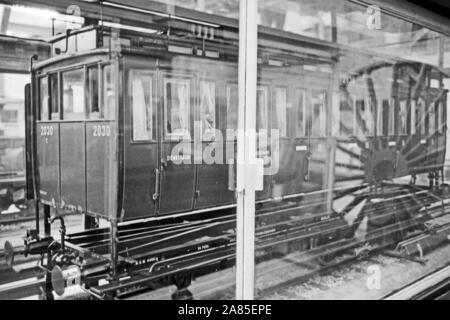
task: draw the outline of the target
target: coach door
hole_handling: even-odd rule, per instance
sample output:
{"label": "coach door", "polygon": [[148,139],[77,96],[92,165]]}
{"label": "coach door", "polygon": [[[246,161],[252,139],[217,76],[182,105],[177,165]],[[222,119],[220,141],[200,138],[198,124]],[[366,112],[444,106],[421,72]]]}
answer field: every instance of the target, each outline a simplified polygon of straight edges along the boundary
{"label": "coach door", "polygon": [[[290,95],[292,106],[286,109],[286,115],[287,121],[291,126],[282,130],[286,130],[291,137],[290,139],[283,138],[283,132],[280,133],[280,155],[284,155],[280,160],[280,168],[284,168],[285,163],[287,160],[290,173],[287,178],[286,191],[284,194],[295,194],[305,192],[309,187],[311,168],[311,154],[309,133],[307,119],[307,110],[306,106],[307,96],[307,90],[299,87],[293,87]],[[277,98],[282,100],[284,96],[284,92],[281,86],[277,94],[281,95]],[[284,125],[280,122],[280,126]]]}
{"label": "coach door", "polygon": [[87,105],[88,121],[85,121],[86,151],[86,199],[87,211],[91,213],[103,215],[114,216],[116,213],[117,166],[117,125],[115,120],[116,114],[116,101],[117,97],[116,80],[116,70],[114,65],[103,65],[99,64],[87,68]]}
{"label": "coach door", "polygon": [[177,73],[173,73],[169,71],[161,71],[159,74],[159,86],[160,102],[159,109],[163,111],[159,117],[160,121],[160,165],[161,178],[160,187],[160,213],[163,214],[181,211],[190,210],[193,208],[194,185],[195,179],[193,128],[194,103],[195,99],[194,90],[194,78],[186,74]]}
{"label": "coach door", "polygon": [[159,195],[159,172],[158,137],[156,123],[157,106],[156,102],[157,72],[155,68],[151,68],[151,60],[142,60],[126,56],[124,64],[127,88],[125,98],[125,105],[130,107],[125,109],[125,116],[124,123],[129,125],[124,125],[124,154],[125,168],[124,195],[125,219],[132,219],[140,217],[153,215]]}

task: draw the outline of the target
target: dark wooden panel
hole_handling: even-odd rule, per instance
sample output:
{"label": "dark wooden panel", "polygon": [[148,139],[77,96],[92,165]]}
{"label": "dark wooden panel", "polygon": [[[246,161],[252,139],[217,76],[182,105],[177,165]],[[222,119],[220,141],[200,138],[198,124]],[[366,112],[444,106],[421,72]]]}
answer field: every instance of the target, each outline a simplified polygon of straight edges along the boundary
{"label": "dark wooden panel", "polygon": [[86,207],[85,154],[84,142],[85,142],[84,122],[62,122],[60,125],[60,146],[61,180],[61,203],[66,207],[73,209],[75,208],[80,211],[84,211]]}
{"label": "dark wooden panel", "polygon": [[117,179],[116,139],[116,126],[113,121],[100,121],[96,122],[90,122],[86,123],[86,184],[87,188],[86,193],[87,207],[87,211],[91,213],[107,216],[115,216],[115,205],[117,201],[116,197]]}

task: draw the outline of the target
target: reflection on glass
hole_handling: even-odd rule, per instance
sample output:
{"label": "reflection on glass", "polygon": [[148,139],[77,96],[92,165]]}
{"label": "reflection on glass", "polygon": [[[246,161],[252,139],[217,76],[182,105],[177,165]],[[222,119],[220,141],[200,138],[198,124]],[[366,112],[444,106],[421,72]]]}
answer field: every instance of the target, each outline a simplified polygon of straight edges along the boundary
{"label": "reflection on glass", "polygon": [[200,116],[202,128],[202,136],[204,140],[209,140],[213,138],[215,133],[216,125],[216,106],[215,81],[200,81]]}
{"label": "reflection on glass", "polygon": [[257,90],[256,113],[257,111],[256,126],[256,131],[259,132],[262,130],[267,130],[268,128],[268,112],[267,99],[268,91],[267,87],[262,87],[262,86],[257,89]]}
{"label": "reflection on glass", "polygon": [[[25,135],[25,120],[24,99],[23,90],[26,83],[29,82],[29,76],[25,74],[5,73],[0,73],[0,214],[4,217],[10,214],[26,209],[27,203],[25,197]],[[42,83],[39,102],[42,98],[42,103],[48,107],[48,93],[47,78],[41,78],[40,83]],[[48,121],[48,108],[45,115]]]}
{"label": "reflection on glass", "polygon": [[238,86],[234,84],[231,84],[227,85],[227,94],[226,98],[227,102],[227,129],[230,130],[236,130],[238,125],[238,97],[239,99],[238,90]]}
{"label": "reflection on glass", "polygon": [[[443,111],[449,102],[450,75],[446,71],[450,66],[450,42],[440,34],[394,15],[381,11],[381,29],[367,28],[367,6],[351,1],[302,0],[277,2],[262,0],[258,3],[260,25],[277,30],[278,38],[272,39],[260,28],[258,48],[258,82],[270,84],[267,91],[273,95],[268,108],[277,112],[275,122],[283,135],[288,128],[295,128],[296,136],[305,139],[279,139],[280,170],[269,177],[256,207],[255,294],[262,299],[337,299],[348,298],[379,299],[429,272],[436,270],[449,263],[448,242],[439,246],[439,237],[426,231],[429,224],[435,225],[447,237],[450,233],[444,227],[450,224],[450,210],[442,193],[442,183],[449,183],[448,137],[444,137],[442,128],[446,128],[447,115]],[[381,281],[380,287],[374,290],[366,286],[367,274],[372,267],[396,281]],[[428,255],[433,262],[427,259],[427,271],[416,264],[397,260],[396,256],[421,259]],[[428,254],[418,248],[424,245],[429,249]],[[439,213],[430,213],[431,208],[439,208]]]}

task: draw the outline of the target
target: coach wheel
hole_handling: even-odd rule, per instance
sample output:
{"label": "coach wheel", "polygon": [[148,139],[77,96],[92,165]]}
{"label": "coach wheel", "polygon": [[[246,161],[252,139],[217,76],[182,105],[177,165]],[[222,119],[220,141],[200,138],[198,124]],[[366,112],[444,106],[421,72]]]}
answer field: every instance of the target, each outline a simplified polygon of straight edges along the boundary
{"label": "coach wheel", "polygon": [[14,262],[14,258],[15,254],[14,249],[12,245],[9,241],[6,241],[4,245],[4,251],[6,263],[10,269],[11,267],[12,269]]}
{"label": "coach wheel", "polygon": [[445,184],[441,184],[441,196],[444,198],[450,198],[450,185],[443,183]]}
{"label": "coach wheel", "polygon": [[329,266],[335,263],[337,255],[333,253],[334,254],[325,254],[320,256],[316,258],[316,260],[319,265],[324,267]]}
{"label": "coach wheel", "polygon": [[174,300],[193,300],[193,295],[188,289],[188,288],[191,284],[192,280],[192,278],[191,274],[183,273],[179,274],[178,274],[173,277],[173,283],[176,285],[177,289],[172,295],[171,298]]}

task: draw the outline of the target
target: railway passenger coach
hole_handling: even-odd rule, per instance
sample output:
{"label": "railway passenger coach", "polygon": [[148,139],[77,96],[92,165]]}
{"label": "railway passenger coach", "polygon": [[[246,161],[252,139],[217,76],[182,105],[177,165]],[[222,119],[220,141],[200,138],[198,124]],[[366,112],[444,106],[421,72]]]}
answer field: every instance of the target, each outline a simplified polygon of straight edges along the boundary
{"label": "railway passenger coach", "polygon": [[[237,30],[205,28],[185,22],[146,30],[125,26],[118,28],[92,26],[58,36],[51,41],[52,57],[46,60],[31,59],[32,82],[27,88],[26,136],[28,196],[44,206],[44,235],[39,234],[39,205],[37,211],[36,230],[30,230],[25,241],[25,254],[47,254],[47,260],[43,268],[47,271],[46,296],[51,298],[53,290],[60,295],[69,284],[79,283],[92,295],[100,298],[122,296],[141,290],[148,290],[164,284],[173,284],[185,290],[195,276],[227,267],[234,261],[236,131],[238,127]],[[257,155],[264,165],[263,189],[257,193],[257,249],[266,253],[281,250],[312,250],[323,264],[345,250],[361,245],[354,233],[365,216],[369,217],[369,235],[362,241],[395,246],[412,232],[425,229],[425,222],[432,217],[424,208],[448,196],[448,187],[439,187],[443,172],[446,147],[447,92],[443,84],[449,77],[443,70],[423,63],[379,56],[304,37],[288,38],[262,34],[258,51],[258,77],[256,109]],[[85,215],[86,231],[67,235],[62,214],[69,212]],[[61,222],[61,240],[57,241],[50,235],[50,226],[56,219]],[[351,223],[345,216],[362,202],[365,206]],[[429,187],[414,185],[418,174],[429,175]],[[394,179],[408,176],[411,184],[399,185]],[[354,198],[344,206],[335,204],[350,194]],[[108,220],[109,227],[98,227],[97,219]],[[14,254],[9,246],[6,251],[11,265]],[[341,79],[338,70],[353,70]]]}
{"label": "railway passenger coach", "polygon": [[[232,161],[236,135],[228,134],[237,128],[237,48],[207,42],[204,51],[174,41],[164,49],[147,44],[140,36],[121,36],[130,43],[117,51],[100,45],[107,31],[89,27],[54,42],[54,51],[69,51],[33,66],[33,124],[36,128],[34,157],[37,194],[42,202],[61,210],[69,210],[109,219],[128,220],[183,212],[230,204],[234,202]],[[416,62],[398,61],[370,65],[335,83],[331,48],[323,47],[321,55],[313,58],[283,59],[282,50],[269,54],[269,48],[260,48],[260,80],[257,90],[257,132],[266,134],[268,142],[257,151],[274,173],[264,178],[264,190],[257,195],[260,200],[280,196],[288,196],[326,189],[330,179],[327,168],[333,160],[335,182],[371,183],[412,174],[429,173],[438,178],[443,169],[446,140],[446,92],[443,88],[443,81],[447,76],[436,68]],[[335,159],[330,158],[330,139],[336,143]],[[274,128],[278,134],[277,139],[270,139]]]}

